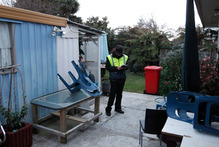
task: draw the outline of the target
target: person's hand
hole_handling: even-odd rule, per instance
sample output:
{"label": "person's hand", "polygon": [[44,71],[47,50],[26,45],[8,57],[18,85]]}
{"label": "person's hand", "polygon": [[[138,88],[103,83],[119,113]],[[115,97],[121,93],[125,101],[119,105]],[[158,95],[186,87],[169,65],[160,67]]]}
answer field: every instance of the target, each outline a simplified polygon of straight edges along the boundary
{"label": "person's hand", "polygon": [[123,68],[121,66],[117,66],[117,69],[120,70]]}

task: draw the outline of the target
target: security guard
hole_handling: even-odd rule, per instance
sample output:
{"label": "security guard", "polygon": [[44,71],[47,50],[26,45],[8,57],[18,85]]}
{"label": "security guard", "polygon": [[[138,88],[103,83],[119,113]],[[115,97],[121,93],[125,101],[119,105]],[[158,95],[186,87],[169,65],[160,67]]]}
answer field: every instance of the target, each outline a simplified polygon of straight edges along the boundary
{"label": "security guard", "polygon": [[126,79],[126,75],[125,70],[127,70],[127,65],[128,56],[124,54],[123,53],[123,46],[119,45],[118,45],[112,50],[112,54],[108,55],[107,57],[106,68],[109,72],[109,77],[111,86],[109,98],[107,106],[105,109],[107,117],[111,115],[111,108],[114,102],[115,96],[116,98],[115,107],[115,111],[122,114],[125,112],[121,109],[122,92]]}

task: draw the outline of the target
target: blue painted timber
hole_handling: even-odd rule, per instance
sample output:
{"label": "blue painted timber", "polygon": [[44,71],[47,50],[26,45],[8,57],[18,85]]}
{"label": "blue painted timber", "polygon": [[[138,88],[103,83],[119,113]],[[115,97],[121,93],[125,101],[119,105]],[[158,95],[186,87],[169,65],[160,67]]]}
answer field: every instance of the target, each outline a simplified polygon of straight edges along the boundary
{"label": "blue painted timber", "polygon": [[[25,121],[28,122],[32,122],[32,112],[30,102],[31,99],[47,94],[54,92],[58,90],[57,65],[57,56],[56,37],[54,37],[50,34],[53,30],[53,26],[49,25],[28,22],[24,22],[12,20],[9,20],[1,18],[0,21],[12,22],[15,26],[15,40],[16,56],[16,60],[17,64],[22,64],[19,68],[22,72],[23,76],[23,81],[25,94],[28,106],[28,115]],[[4,76],[4,81],[3,88],[2,99],[2,103],[6,108],[8,99],[9,91],[9,83],[10,79],[9,74]],[[20,83],[20,75],[18,72],[15,77],[16,77],[16,94],[18,101],[16,101],[18,107],[21,107],[23,103],[22,100],[22,93]],[[48,112],[48,110],[41,109],[39,115],[42,116],[46,115]],[[0,83],[2,83],[3,78],[1,74],[0,79]]]}

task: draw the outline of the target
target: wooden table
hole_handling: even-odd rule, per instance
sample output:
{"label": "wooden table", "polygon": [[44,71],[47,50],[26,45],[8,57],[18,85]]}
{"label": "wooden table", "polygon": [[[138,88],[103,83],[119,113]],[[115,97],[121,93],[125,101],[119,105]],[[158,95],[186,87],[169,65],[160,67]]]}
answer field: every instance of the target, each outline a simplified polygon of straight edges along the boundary
{"label": "wooden table", "polygon": [[[33,121],[33,126],[34,128],[49,132],[50,133],[60,136],[61,142],[62,143],[67,143],[67,136],[80,128],[89,122],[93,120],[96,122],[100,121],[99,120],[99,116],[103,113],[99,113],[99,110],[100,96],[92,97],[84,91],[82,89],[77,91],[72,94],[66,89],[37,98],[31,100],[32,107]],[[93,111],[89,109],[83,109],[83,111],[87,111],[95,114],[94,115],[94,116],[88,119],[86,119],[69,115],[67,115],[67,111],[77,107],[83,103],[93,99],[95,99],[94,107],[94,111]],[[40,125],[40,122],[44,121],[49,118],[50,118],[55,115],[60,117],[60,130],[57,130],[46,127],[42,125]],[[52,113],[45,117],[39,119],[38,116],[38,106],[54,110]],[[73,120],[81,123],[69,130],[67,130],[66,119]]]}
{"label": "wooden table", "polygon": [[193,124],[192,124],[174,119],[173,119],[169,117],[168,118],[161,132],[164,138],[165,141],[166,139],[167,146],[176,146],[176,142],[181,142],[181,147],[218,147],[219,145],[219,136],[213,135],[205,132],[201,132],[195,129],[193,129]]}

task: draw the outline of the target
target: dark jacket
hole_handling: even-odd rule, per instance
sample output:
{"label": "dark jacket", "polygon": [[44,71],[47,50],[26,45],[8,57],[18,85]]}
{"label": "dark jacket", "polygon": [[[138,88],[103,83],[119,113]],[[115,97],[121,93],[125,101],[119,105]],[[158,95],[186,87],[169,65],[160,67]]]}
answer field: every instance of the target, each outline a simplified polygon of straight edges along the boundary
{"label": "dark jacket", "polygon": [[[105,59],[107,59],[106,64],[106,68],[109,72],[109,79],[112,80],[126,80],[126,75],[125,70],[127,70],[127,67],[126,69],[118,70],[117,67],[113,66],[111,66],[108,58]],[[113,57],[117,58],[118,59],[122,57],[124,55],[118,56],[117,55],[113,53],[112,56]]]}

